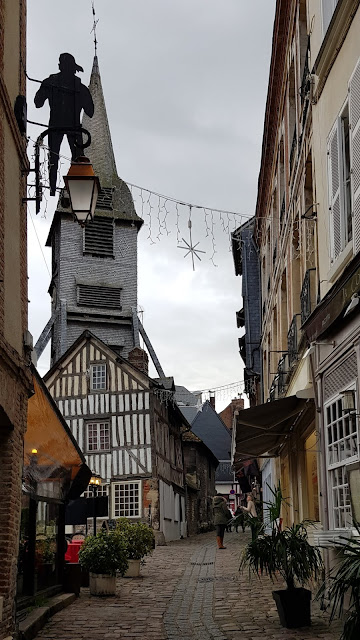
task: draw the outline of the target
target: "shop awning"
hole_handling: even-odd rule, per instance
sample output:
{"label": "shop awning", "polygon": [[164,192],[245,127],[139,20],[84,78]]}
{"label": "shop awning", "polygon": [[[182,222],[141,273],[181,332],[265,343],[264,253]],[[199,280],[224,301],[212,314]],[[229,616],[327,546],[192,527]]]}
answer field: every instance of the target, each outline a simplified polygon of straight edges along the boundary
{"label": "shop awning", "polygon": [[310,399],[301,399],[295,396],[290,396],[240,411],[236,418],[234,466],[235,470],[244,466],[244,461],[255,458],[276,456],[279,449],[286,439],[296,423],[305,411],[314,411],[314,401]]}
{"label": "shop awning", "polygon": [[33,368],[33,375],[34,395],[29,399],[28,408],[27,428],[24,438],[24,490],[35,495],[63,500],[78,497],[87,487],[91,472],[85,463],[85,458],[62,415],[55,404],[39,374]]}

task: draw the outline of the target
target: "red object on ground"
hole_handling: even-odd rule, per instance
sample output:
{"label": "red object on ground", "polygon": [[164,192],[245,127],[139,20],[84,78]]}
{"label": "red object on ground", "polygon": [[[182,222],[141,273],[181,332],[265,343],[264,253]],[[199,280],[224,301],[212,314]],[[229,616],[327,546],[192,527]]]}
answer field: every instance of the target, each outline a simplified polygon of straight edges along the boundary
{"label": "red object on ground", "polygon": [[80,549],[84,541],[82,540],[78,540],[80,541],[76,541],[69,543],[68,542],[68,547],[66,552],[65,555],[65,561],[69,562],[70,563],[78,563],[79,561],[79,557],[78,559]]}

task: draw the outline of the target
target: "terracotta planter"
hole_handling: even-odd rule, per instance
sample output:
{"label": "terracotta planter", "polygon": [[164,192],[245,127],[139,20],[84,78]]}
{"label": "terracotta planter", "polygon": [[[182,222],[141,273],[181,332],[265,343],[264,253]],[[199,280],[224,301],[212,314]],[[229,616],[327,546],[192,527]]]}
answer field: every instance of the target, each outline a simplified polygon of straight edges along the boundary
{"label": "terracotta planter", "polygon": [[107,574],[95,574],[90,572],[89,577],[89,581],[90,591],[91,595],[102,596],[110,596],[116,594],[116,576],[112,576]]}
{"label": "terracotta planter", "polygon": [[129,559],[128,562],[128,568],[124,576],[126,578],[139,577],[140,575],[140,566],[141,560],[139,559]]}

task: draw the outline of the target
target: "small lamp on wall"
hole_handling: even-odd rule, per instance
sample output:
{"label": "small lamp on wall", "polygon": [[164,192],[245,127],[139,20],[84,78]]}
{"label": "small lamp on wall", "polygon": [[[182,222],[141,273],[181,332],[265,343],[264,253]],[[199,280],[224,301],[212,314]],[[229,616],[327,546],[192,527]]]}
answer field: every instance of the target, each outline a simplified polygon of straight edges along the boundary
{"label": "small lamp on wall", "polygon": [[342,409],[343,413],[352,413],[356,410],[355,403],[355,391],[353,390],[346,390],[341,393],[342,405]]}

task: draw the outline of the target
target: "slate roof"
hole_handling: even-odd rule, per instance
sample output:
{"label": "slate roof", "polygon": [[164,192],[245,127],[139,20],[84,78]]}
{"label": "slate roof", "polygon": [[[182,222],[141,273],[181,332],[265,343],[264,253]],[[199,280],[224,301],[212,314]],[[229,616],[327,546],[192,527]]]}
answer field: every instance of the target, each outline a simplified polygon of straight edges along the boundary
{"label": "slate roof", "polygon": [[206,401],[203,406],[202,411],[199,411],[191,424],[192,431],[203,440],[207,447],[211,450],[218,460],[230,460],[231,442],[231,434],[217,413],[212,407],[209,401]]}
{"label": "slate roof", "polygon": [[175,398],[176,402],[180,405],[195,407],[198,402],[200,392],[191,392],[183,386],[175,385]]}
{"label": "slate roof", "polygon": [[198,412],[198,411],[197,407],[189,406],[183,406],[180,404],[178,404],[180,410],[183,415],[190,424],[191,425],[195,418]]}
{"label": "slate roof", "polygon": [[113,189],[112,198],[112,211],[106,210],[96,209],[96,213],[102,215],[109,215],[118,219],[131,220],[141,225],[143,221],[136,213],[132,197],[129,188],[118,176],[109,125],[103,92],[97,55],[95,56],[90,80],[89,89],[94,102],[94,115],[90,119],[85,113],[83,117],[82,126],[90,132],[92,140],[91,145],[85,150],[93,165],[95,173],[99,178],[102,188]]}

